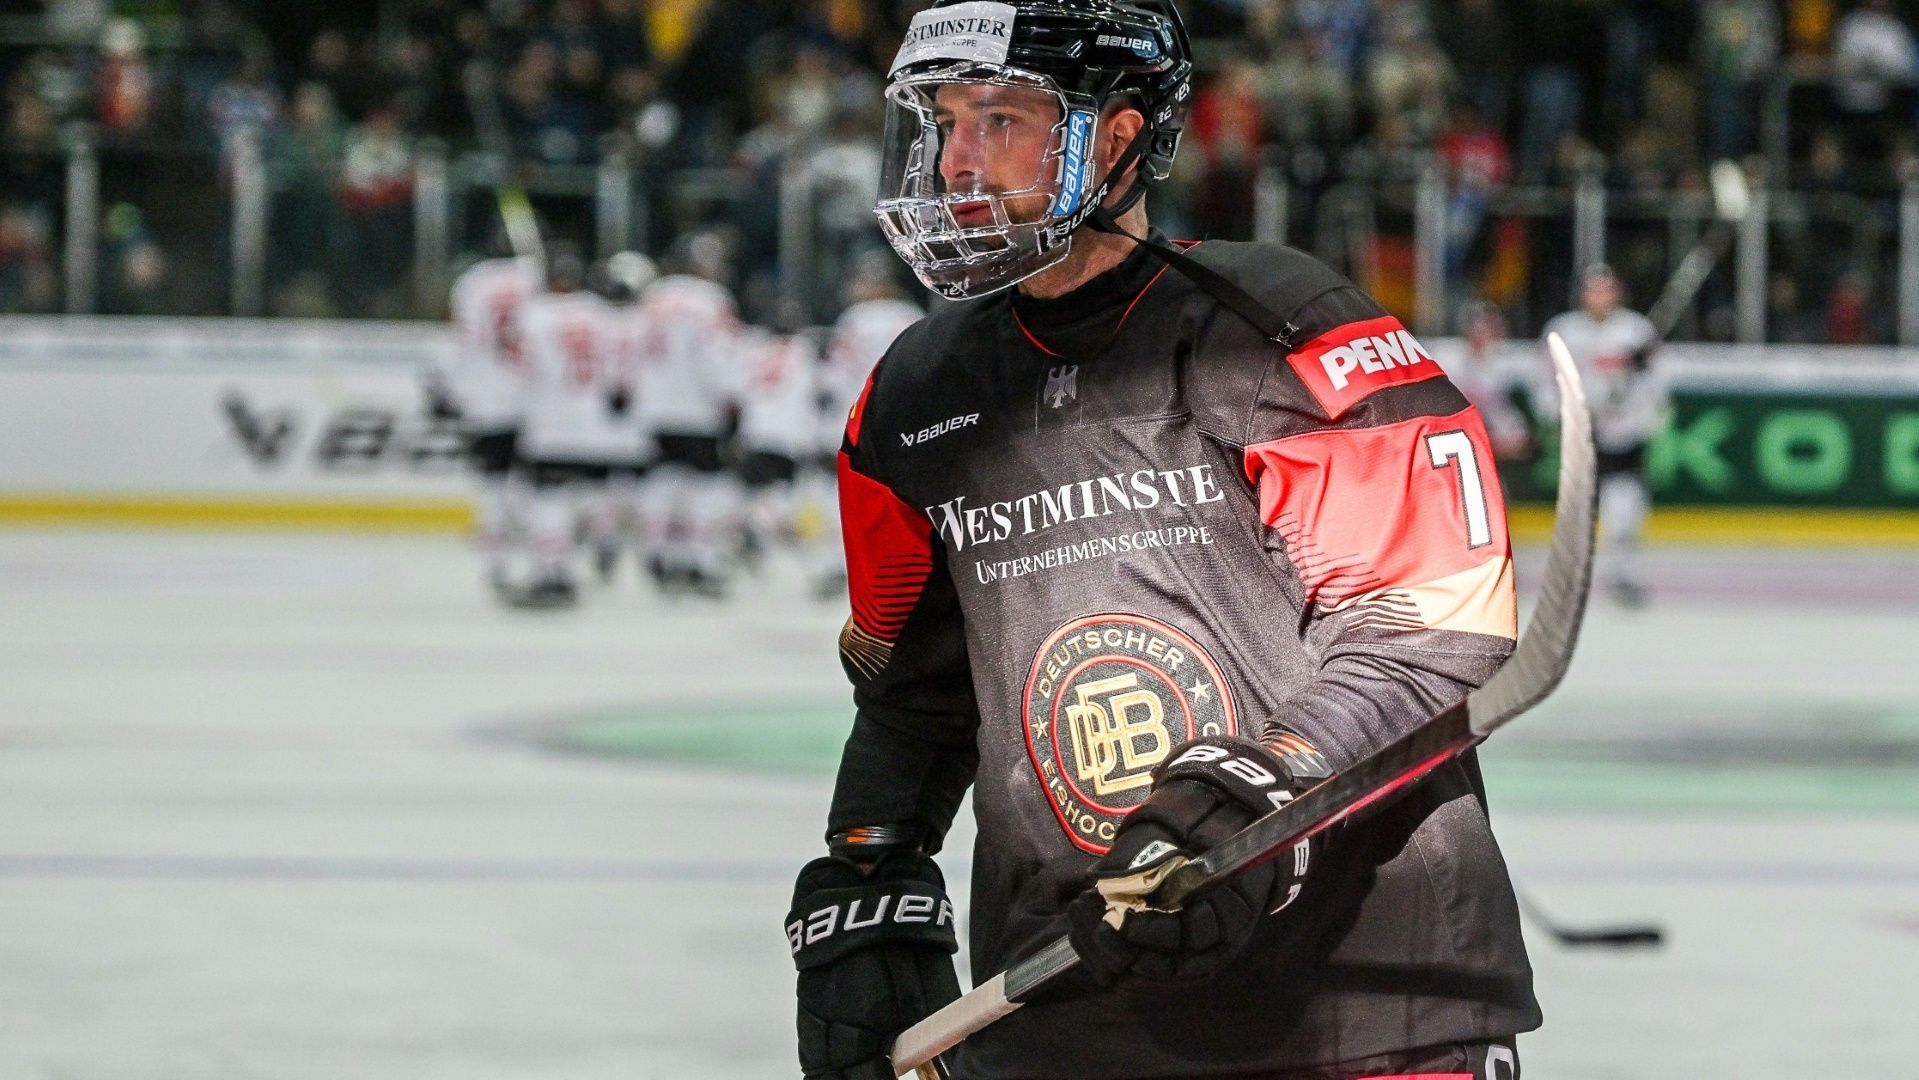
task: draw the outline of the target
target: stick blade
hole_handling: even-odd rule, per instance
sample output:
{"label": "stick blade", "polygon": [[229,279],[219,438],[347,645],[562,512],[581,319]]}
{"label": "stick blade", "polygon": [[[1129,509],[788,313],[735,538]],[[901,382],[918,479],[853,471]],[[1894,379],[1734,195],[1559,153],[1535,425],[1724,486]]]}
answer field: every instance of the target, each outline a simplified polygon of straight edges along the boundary
{"label": "stick blade", "polygon": [[1466,699],[1474,733],[1483,737],[1546,698],[1557,687],[1569,667],[1585,611],[1593,571],[1597,510],[1596,453],[1591,412],[1578,370],[1563,339],[1556,332],[1547,338],[1560,398],[1561,457],[1554,532],[1540,596],[1533,615],[1512,656],[1485,684]]}

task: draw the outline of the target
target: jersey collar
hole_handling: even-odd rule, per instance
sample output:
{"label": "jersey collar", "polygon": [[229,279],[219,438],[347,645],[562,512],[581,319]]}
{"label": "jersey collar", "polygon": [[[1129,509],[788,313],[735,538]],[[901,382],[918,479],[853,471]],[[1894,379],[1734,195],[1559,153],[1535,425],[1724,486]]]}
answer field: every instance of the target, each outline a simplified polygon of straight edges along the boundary
{"label": "jersey collar", "polygon": [[[1049,356],[1082,355],[1101,350],[1164,271],[1166,266],[1143,249],[1136,249],[1125,261],[1064,296],[1044,301],[1015,292],[1012,302],[1012,316],[1027,340]],[[1157,242],[1166,243],[1162,235],[1154,231],[1152,238]]]}

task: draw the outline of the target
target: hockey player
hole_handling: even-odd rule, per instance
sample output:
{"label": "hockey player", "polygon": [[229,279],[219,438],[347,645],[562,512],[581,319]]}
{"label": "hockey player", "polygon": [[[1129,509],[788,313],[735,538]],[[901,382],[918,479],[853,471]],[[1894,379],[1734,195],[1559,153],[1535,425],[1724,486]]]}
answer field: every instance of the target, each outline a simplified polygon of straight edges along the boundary
{"label": "hockey player", "polygon": [[648,418],[639,403],[643,373],[641,346],[646,335],[644,317],[638,300],[659,276],[657,265],[646,255],[633,251],[621,251],[608,258],[598,272],[599,290],[613,308],[616,327],[616,364],[609,376],[612,386],[608,401],[615,422],[627,432],[623,445],[641,448],[640,458],[612,462],[604,497],[588,510],[587,523],[598,578],[607,583],[614,577],[621,554],[637,539],[645,477],[657,452]]}
{"label": "hockey player", "polygon": [[1499,349],[1505,338],[1505,320],[1498,306],[1480,301],[1468,308],[1464,335],[1441,360],[1448,375],[1485,422],[1496,454],[1501,461],[1522,458],[1531,451],[1531,440],[1526,419],[1508,396],[1514,382],[1496,367]]}
{"label": "hockey player", "polygon": [[624,417],[618,402],[628,391],[628,354],[634,347],[624,321],[605,298],[586,288],[586,267],[577,254],[562,248],[551,255],[546,293],[527,303],[524,325],[531,384],[522,447],[533,487],[529,523],[537,566],[536,579],[517,601],[524,607],[547,608],[571,606],[578,598],[572,567],[577,551],[577,524],[582,514],[606,503],[606,484],[614,469],[636,469],[649,454],[640,434]]}
{"label": "hockey player", "polygon": [[[1637,557],[1651,504],[1650,490],[1644,475],[1646,448],[1667,420],[1669,390],[1652,362],[1660,345],[1656,329],[1647,317],[1624,307],[1624,286],[1610,267],[1590,267],[1581,278],[1581,307],[1550,320],[1544,332],[1561,334],[1584,379],[1593,413],[1599,475],[1600,545],[1597,568],[1602,581],[1621,604],[1636,608],[1646,600]],[[1557,389],[1549,376],[1533,388],[1538,415],[1557,415]]]}
{"label": "hockey player", "polygon": [[893,261],[885,251],[875,251],[858,261],[846,295],[848,305],[833,326],[823,374],[831,455],[837,453],[848,415],[877,364],[900,334],[925,316],[925,311],[911,301],[882,260]]}
{"label": "hockey player", "polygon": [[738,469],[747,493],[747,533],[751,549],[761,555],[796,536],[797,488],[803,466],[809,464],[817,449],[823,376],[818,331],[792,334],[752,333],[741,340],[747,375],[742,384],[738,441],[741,457]]}
{"label": "hockey player", "polygon": [[891,1077],[890,1037],[955,995],[953,911],[932,858],[970,784],[979,831],[972,862],[971,969],[983,980],[1067,929],[1083,962],[1070,984],[996,1022],[950,1052],[953,1074],[971,1080],[1178,1078],[1516,1077],[1513,1036],[1539,1023],[1514,900],[1472,756],[1440,769],[1365,819],[1164,912],[1137,903],[1173,857],[1205,849],[1272,807],[1426,720],[1488,678],[1513,648],[1517,618],[1504,507],[1482,422],[1416,339],[1361,291],[1307,255],[1276,245],[1207,243],[1181,252],[1147,229],[1145,188],[1169,173],[1190,92],[1190,46],[1168,0],[946,1],[915,18],[893,72],[880,216],[891,241],[931,289],[967,301],[906,331],[876,371],[846,431],[840,469],[853,611],[840,642],[857,709],[827,823],[828,855],[804,866],[785,927],[798,965],[799,1059],[808,1078]]}
{"label": "hockey player", "polygon": [[740,533],[743,498],[738,479],[725,469],[721,443],[737,406],[742,366],[740,339],[743,331],[732,294],[721,283],[725,275],[725,247],[713,234],[702,234],[685,243],[678,257],[678,271],[658,280],[642,295],[641,312],[646,328],[642,344],[641,404],[659,447],[659,461],[644,483],[642,520],[647,536],[649,570],[661,584],[713,596],[722,595]]}
{"label": "hockey player", "polygon": [[[893,275],[898,262],[886,251],[876,251],[858,261],[847,294],[848,304],[833,328],[822,375],[824,403],[821,445],[827,478],[837,475],[835,461],[850,413],[877,364],[900,334],[925,316],[925,311],[911,301]],[[838,595],[845,581],[844,548],[837,515],[829,515],[827,542],[820,549],[820,564],[815,571],[816,591],[823,597]]]}
{"label": "hockey player", "polygon": [[510,586],[509,562],[518,525],[514,509],[525,497],[513,476],[527,387],[521,321],[525,302],[541,289],[543,272],[536,260],[517,258],[484,259],[461,274],[452,288],[450,305],[455,331],[454,350],[448,370],[436,388],[443,396],[436,408],[443,413],[458,413],[479,480],[476,536],[485,575],[495,591],[503,594]]}

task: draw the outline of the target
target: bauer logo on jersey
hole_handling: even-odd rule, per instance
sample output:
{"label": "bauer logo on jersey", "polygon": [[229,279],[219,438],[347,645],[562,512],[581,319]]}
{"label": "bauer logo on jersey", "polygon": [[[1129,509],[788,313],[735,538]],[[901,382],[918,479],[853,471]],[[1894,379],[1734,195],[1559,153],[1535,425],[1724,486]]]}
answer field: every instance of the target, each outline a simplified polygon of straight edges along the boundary
{"label": "bauer logo on jersey", "polygon": [[1147,797],[1153,770],[1195,737],[1236,734],[1235,709],[1219,667],[1192,638],[1167,624],[1137,615],[1104,614],[1074,620],[1051,633],[1034,660],[1024,694],[1023,725],[1031,763],[1056,819],[1074,844],[1089,853],[1106,854],[1122,818]]}
{"label": "bauer logo on jersey", "polygon": [[1335,421],[1372,394],[1392,386],[1418,382],[1445,374],[1429,352],[1397,320],[1391,316],[1344,325],[1309,342],[1291,352],[1290,362],[1329,417]]}

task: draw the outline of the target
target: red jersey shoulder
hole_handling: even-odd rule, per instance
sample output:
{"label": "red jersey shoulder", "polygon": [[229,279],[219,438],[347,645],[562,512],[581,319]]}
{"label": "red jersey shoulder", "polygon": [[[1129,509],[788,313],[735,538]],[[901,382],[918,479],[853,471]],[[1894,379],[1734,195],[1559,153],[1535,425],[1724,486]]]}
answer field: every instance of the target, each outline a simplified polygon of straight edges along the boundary
{"label": "red jersey shoulder", "polygon": [[1430,352],[1393,316],[1386,316],[1341,324],[1294,349],[1287,359],[1330,419],[1336,421],[1369,396],[1390,387],[1423,381],[1445,374]]}

